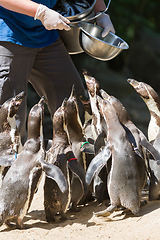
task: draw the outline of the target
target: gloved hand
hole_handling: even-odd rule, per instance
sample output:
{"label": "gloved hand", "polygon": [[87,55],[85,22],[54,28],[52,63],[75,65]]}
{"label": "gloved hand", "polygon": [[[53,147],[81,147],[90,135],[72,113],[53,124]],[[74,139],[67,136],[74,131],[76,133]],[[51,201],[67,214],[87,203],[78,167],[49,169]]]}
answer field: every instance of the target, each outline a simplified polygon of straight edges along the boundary
{"label": "gloved hand", "polygon": [[110,19],[110,16],[108,14],[102,13],[97,19],[96,21],[98,26],[103,27],[101,28],[105,28],[104,29],[102,33],[102,37],[105,37],[108,33],[109,31],[115,33],[115,30],[112,23]]}
{"label": "gloved hand", "polygon": [[51,9],[50,9],[44,5],[40,4],[36,12],[34,19],[39,19],[47,30],[57,29],[61,30],[65,29],[66,30],[70,30],[70,26],[68,25],[66,25],[70,23],[70,21],[69,20],[57,12]]}

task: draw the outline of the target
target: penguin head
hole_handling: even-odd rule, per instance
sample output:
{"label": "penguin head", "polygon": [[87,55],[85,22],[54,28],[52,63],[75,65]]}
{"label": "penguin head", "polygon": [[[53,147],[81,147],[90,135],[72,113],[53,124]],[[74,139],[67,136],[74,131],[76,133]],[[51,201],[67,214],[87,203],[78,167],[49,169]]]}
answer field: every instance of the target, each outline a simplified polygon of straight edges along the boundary
{"label": "penguin head", "polygon": [[153,103],[153,100],[158,106],[158,108],[160,104],[160,100],[159,96],[153,88],[149,85],[143,82],[139,82],[133,79],[127,79],[128,82],[136,91],[144,101],[144,102],[148,103],[150,99]]}
{"label": "penguin head", "polygon": [[79,110],[75,93],[75,89],[74,85],[73,85],[71,93],[69,98],[67,99],[66,100],[64,106],[65,115],[65,119],[64,124],[65,122],[65,126],[64,128],[67,133],[69,141],[71,141],[72,137],[75,138],[80,138],[82,136],[83,132],[82,127],[82,123],[80,119],[79,112]]}
{"label": "penguin head", "polygon": [[108,99],[110,96],[107,92],[102,89],[100,89],[100,95],[101,95],[103,99]]}
{"label": "penguin head", "polygon": [[23,91],[17,95],[11,99],[10,99],[9,103],[8,112],[8,117],[12,118],[17,112],[21,103],[23,100],[25,96],[26,95],[24,91]]}
{"label": "penguin head", "polygon": [[127,79],[128,82],[136,91],[142,98],[143,99],[149,99],[149,92],[147,91],[147,87],[150,86],[143,83],[144,82],[139,82],[133,79]]}
{"label": "penguin head", "polygon": [[130,118],[126,109],[120,101],[120,99],[119,101],[116,97],[112,96],[111,96],[108,94],[102,89],[100,91],[102,98],[107,100],[112,104],[116,111],[118,115],[119,119],[121,123],[125,124]]}
{"label": "penguin head", "polygon": [[98,96],[97,95],[98,105],[100,112],[104,118],[105,120],[111,118],[117,118],[118,116],[115,109],[111,103],[106,99],[103,99]]}
{"label": "penguin head", "polygon": [[83,71],[84,78],[87,86],[88,91],[91,97],[93,97],[97,95],[100,95],[99,89],[100,91],[100,85],[98,81],[93,77],[85,70],[86,71]]}
{"label": "penguin head", "polygon": [[65,129],[65,106],[67,101],[66,97],[62,103],[62,105],[58,108],[54,114],[52,119],[53,125],[53,138],[58,137],[59,137],[64,140],[67,141],[68,141],[68,139],[66,133],[64,129]]}
{"label": "penguin head", "polygon": [[29,113],[28,120],[28,139],[32,138],[35,139],[41,136],[42,134],[42,129],[44,113],[44,97],[42,97],[38,103],[33,106]]}
{"label": "penguin head", "polygon": [[86,112],[90,115],[92,115],[91,104],[90,103],[90,99],[82,95],[80,95],[79,98],[83,105],[85,112]]}
{"label": "penguin head", "polygon": [[0,106],[0,125],[1,131],[5,129],[9,126],[10,126],[10,122],[12,121],[11,119],[16,115],[21,103],[22,103],[23,100],[25,96],[26,95],[24,91],[23,91],[14,97],[9,99]]}
{"label": "penguin head", "polygon": [[69,98],[66,100],[64,108],[65,108],[65,112],[67,115],[67,117],[68,119],[74,117],[72,118],[76,118],[79,111],[78,108],[78,106],[76,98],[75,90],[75,86],[73,84],[72,89],[72,90]]}

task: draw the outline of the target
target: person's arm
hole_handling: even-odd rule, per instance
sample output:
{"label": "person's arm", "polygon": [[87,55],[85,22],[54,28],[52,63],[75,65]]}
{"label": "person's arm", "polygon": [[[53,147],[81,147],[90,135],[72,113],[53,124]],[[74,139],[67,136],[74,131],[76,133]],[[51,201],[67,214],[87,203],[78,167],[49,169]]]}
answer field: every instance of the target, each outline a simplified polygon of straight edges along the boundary
{"label": "person's arm", "polygon": [[[98,17],[96,19],[97,25],[105,29],[103,30],[102,34],[102,37],[105,37],[108,33],[110,31],[114,33],[115,33],[115,30],[110,18],[109,14],[105,13],[103,13]],[[106,9],[106,5],[104,1],[105,0],[97,0],[94,7],[95,14],[99,13],[97,12],[102,12]]]}
{"label": "person's arm", "polygon": [[34,17],[35,21],[37,19],[39,19],[47,30],[57,29],[61,30],[65,29],[66,30],[70,30],[70,26],[66,25],[70,23],[70,21],[57,12],[51,9],[44,5],[33,2],[35,1],[27,0],[0,0],[0,5],[5,8],[12,11]]}
{"label": "person's arm", "polygon": [[94,7],[95,14],[98,14],[96,13],[101,12],[105,10],[106,9],[106,5],[104,1],[102,0],[97,0]]}
{"label": "person's arm", "polygon": [[5,8],[12,11],[27,15],[33,17],[34,17],[38,8],[39,4],[29,0],[0,0],[0,5]]}

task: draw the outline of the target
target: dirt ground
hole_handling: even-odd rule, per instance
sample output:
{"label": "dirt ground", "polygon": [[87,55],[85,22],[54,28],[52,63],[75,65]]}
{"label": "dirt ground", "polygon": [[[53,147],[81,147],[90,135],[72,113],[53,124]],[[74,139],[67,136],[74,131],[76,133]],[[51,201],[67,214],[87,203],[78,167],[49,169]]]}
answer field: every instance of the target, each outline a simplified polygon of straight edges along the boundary
{"label": "dirt ground", "polygon": [[[117,211],[111,214],[108,218],[104,217],[97,217],[93,216],[93,212],[97,212],[106,208],[105,202],[99,207],[96,202],[90,202],[87,206],[83,207],[80,212],[75,213],[67,212],[68,220],[62,223],[57,216],[56,218],[56,222],[50,224],[45,221],[45,216],[43,206],[43,185],[44,179],[43,177],[38,191],[35,195],[30,209],[28,213],[25,217],[23,222],[24,222],[25,229],[21,230],[16,229],[12,230],[7,228],[5,224],[0,228],[0,240],[23,240],[21,239],[30,240],[62,240],[66,239],[81,240],[91,239],[93,240],[100,239],[131,240],[149,240],[160,239],[160,201],[148,202],[149,203],[141,208],[140,215],[136,217],[128,213],[121,211]],[[143,198],[147,198],[146,193]]]}

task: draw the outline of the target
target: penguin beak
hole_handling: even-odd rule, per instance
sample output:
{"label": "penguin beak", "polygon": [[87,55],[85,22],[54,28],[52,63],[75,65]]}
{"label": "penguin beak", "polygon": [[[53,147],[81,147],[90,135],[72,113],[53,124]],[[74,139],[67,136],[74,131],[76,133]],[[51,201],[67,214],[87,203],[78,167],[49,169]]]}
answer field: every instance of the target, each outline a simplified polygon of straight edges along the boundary
{"label": "penguin beak", "polygon": [[42,96],[38,104],[42,106],[44,106],[45,100],[44,96]]}
{"label": "penguin beak", "polygon": [[85,69],[82,69],[82,74],[85,76],[90,76],[91,78],[91,74]]}
{"label": "penguin beak", "polygon": [[69,99],[65,98],[62,103],[61,107],[64,109],[65,109],[67,105],[67,100]]}
{"label": "penguin beak", "polygon": [[75,89],[75,85],[72,86],[71,94],[69,98],[76,98]]}
{"label": "penguin beak", "polygon": [[127,79],[127,82],[132,86],[135,88],[136,87],[139,85],[139,82],[133,79]]}
{"label": "penguin beak", "polygon": [[107,99],[111,96],[110,95],[106,93],[103,89],[100,89],[100,93],[103,99]]}
{"label": "penguin beak", "polygon": [[23,90],[22,92],[15,96],[14,100],[17,106],[19,106],[23,100],[26,95],[26,94]]}
{"label": "penguin beak", "polygon": [[87,84],[91,84],[93,82],[92,79],[94,79],[92,76],[84,75],[85,80]]}

